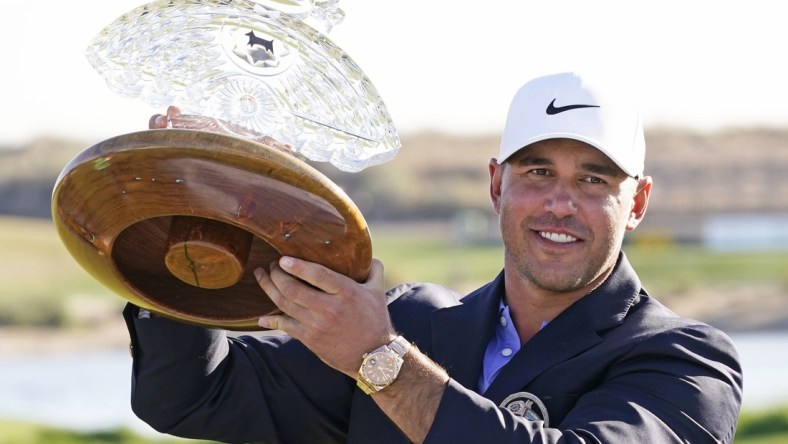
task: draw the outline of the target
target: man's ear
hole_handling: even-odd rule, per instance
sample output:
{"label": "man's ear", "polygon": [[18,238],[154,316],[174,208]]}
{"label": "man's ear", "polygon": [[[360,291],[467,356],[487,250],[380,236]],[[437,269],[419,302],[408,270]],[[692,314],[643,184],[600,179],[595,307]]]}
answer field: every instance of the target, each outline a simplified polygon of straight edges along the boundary
{"label": "man's ear", "polygon": [[638,180],[637,188],[633,198],[634,203],[630,213],[626,228],[629,232],[635,229],[643,219],[647,209],[650,193],[652,187],[653,181],[650,176],[646,176]]}
{"label": "man's ear", "polygon": [[490,187],[490,195],[493,207],[496,213],[500,213],[501,185],[502,176],[504,165],[498,163],[497,159],[493,158],[489,161]]}

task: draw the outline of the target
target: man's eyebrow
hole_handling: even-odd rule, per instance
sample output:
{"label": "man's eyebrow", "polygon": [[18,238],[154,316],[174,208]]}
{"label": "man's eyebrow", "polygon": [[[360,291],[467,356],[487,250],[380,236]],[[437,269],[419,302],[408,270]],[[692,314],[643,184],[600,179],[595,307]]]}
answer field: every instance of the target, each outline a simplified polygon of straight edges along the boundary
{"label": "man's eyebrow", "polygon": [[513,159],[515,164],[519,166],[523,166],[536,165],[538,166],[553,165],[553,162],[547,158],[530,155],[524,155],[517,158]]}
{"label": "man's eyebrow", "polygon": [[[580,164],[580,169],[593,174],[611,177],[618,177],[622,172],[618,167],[612,164],[603,164],[597,163],[588,162]],[[524,155],[513,160],[513,163],[518,166],[550,166],[554,164],[554,162],[548,158],[530,155]]]}
{"label": "man's eyebrow", "polygon": [[610,177],[618,177],[622,171],[617,167],[612,165],[591,163],[585,163],[580,166],[582,170],[590,172],[595,174],[602,175]]}

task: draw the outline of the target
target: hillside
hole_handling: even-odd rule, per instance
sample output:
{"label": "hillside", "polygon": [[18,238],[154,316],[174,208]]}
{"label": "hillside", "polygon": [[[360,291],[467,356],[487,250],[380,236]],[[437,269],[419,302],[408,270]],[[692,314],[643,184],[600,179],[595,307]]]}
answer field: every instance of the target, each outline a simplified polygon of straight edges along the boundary
{"label": "hillside", "polygon": [[[644,256],[631,255],[634,261],[646,261],[659,254],[663,245],[677,243],[691,245],[699,240],[704,221],[709,215],[733,213],[784,214],[788,212],[788,129],[741,129],[705,134],[673,129],[658,129],[647,132],[647,173],[654,177],[655,186],[646,220],[629,239],[633,252],[646,251]],[[486,227],[487,232],[463,231],[454,234],[456,242],[488,242],[496,236],[494,217],[489,205],[487,161],[497,153],[498,136],[460,137],[434,133],[403,136],[403,148],[396,159],[358,174],[342,173],[328,165],[315,165],[344,189],[359,207],[371,226],[413,231],[413,227],[439,226],[441,235],[458,228],[458,219],[470,226]],[[641,276],[648,288],[676,311],[708,321],[730,330],[788,329],[788,279],[779,269],[785,252],[770,253],[770,262],[759,262],[761,256],[734,256],[721,268],[727,279],[703,278],[699,287],[691,273],[708,265],[701,256],[691,263],[687,256],[679,263],[672,259],[670,270],[645,273]],[[92,143],[70,140],[40,139],[23,146],[0,150],[0,214],[49,219],[52,188],[61,169],[74,155]],[[739,276],[745,266],[754,281],[731,284],[730,276]],[[410,271],[399,277],[413,279]]]}
{"label": "hillside", "polygon": [[[698,239],[701,222],[706,215],[721,213],[785,213],[788,208],[788,129],[753,129],[729,130],[705,134],[675,129],[654,129],[647,132],[647,174],[653,176],[655,184],[648,216],[639,230],[643,234],[692,241]],[[314,165],[344,189],[369,221],[447,220],[469,209],[489,212],[487,162],[497,154],[498,137],[494,135],[463,137],[433,133],[422,133],[402,136],[403,146],[397,158],[385,164],[372,167],[358,174],[345,173],[325,164]],[[56,177],[70,158],[93,143],[72,140],[38,139],[25,146],[0,150],[0,214],[31,216],[49,218],[49,202]]]}

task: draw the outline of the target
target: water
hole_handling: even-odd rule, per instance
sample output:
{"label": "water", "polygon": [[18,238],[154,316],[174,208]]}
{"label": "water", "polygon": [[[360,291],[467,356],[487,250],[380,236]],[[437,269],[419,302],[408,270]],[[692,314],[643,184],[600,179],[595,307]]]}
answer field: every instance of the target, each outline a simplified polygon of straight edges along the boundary
{"label": "water", "polygon": [[731,336],[740,354],[744,376],[744,390],[743,409],[759,409],[771,406],[788,404],[788,353],[788,331],[783,332],[764,332],[742,333]]}
{"label": "water", "polygon": [[0,358],[0,418],[17,419],[83,430],[106,429],[124,426],[140,432],[156,433],[134,415],[130,408],[131,358],[126,350],[103,350],[76,354],[31,355]]}
{"label": "water", "polygon": [[[0,358],[0,418],[18,419],[82,430],[104,429],[125,426],[143,434],[157,435],[155,431],[135,417],[129,406],[131,359],[125,350],[105,350],[74,354],[14,356]],[[779,332],[738,334],[733,337],[741,356],[745,374],[744,409],[759,409],[788,402],[788,352],[788,332]]]}

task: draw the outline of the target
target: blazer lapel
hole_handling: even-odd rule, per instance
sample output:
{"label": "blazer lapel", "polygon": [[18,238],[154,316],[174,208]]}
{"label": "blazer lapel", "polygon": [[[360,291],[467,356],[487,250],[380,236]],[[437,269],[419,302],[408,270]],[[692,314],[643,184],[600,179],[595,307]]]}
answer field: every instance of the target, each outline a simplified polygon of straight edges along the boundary
{"label": "blazer lapel", "polygon": [[[588,319],[584,319],[580,316],[567,316],[565,320],[557,318],[543,329],[521,348],[513,358],[502,370],[483,395],[498,405],[508,396],[523,389],[535,378],[546,370],[578,354],[599,343],[602,339],[587,325]],[[561,327],[570,323],[574,323],[575,327],[568,329]]]}
{"label": "blazer lapel", "polygon": [[599,287],[569,307],[525,344],[505,367],[483,395],[499,405],[508,395],[521,391],[535,378],[548,369],[579,354],[601,342],[602,338],[599,332],[620,324],[631,306],[638,300],[641,286],[639,280],[622,252],[611,276]]}
{"label": "blazer lapel", "polygon": [[503,293],[503,272],[496,279],[462,299],[462,304],[434,311],[432,315],[432,351],[431,358],[444,367],[451,377],[468,389],[477,390],[479,377],[486,347],[494,331],[494,324],[497,318],[498,304]]}

